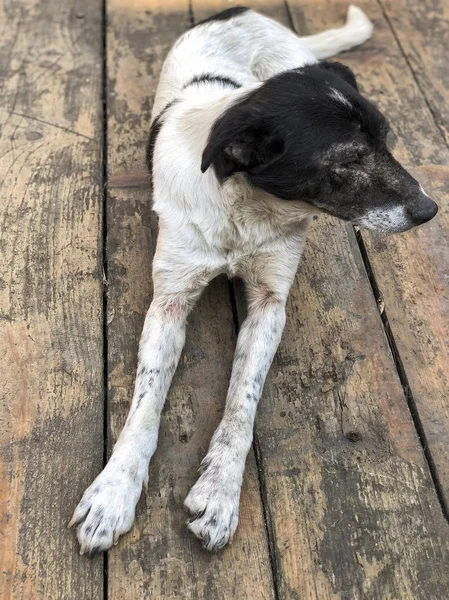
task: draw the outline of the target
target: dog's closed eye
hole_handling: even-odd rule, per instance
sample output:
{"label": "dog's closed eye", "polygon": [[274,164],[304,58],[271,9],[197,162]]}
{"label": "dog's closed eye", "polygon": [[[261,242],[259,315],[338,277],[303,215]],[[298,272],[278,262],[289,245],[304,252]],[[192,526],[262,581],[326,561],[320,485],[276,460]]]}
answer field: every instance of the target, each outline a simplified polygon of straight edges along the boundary
{"label": "dog's closed eye", "polygon": [[333,171],[338,170],[356,167],[359,167],[370,151],[369,148],[359,144],[349,144],[335,145],[330,152],[331,159],[330,164]]}
{"label": "dog's closed eye", "polygon": [[365,173],[364,164],[368,155],[368,151],[358,151],[350,154],[344,157],[342,157],[331,166],[331,179],[333,184],[340,185],[346,184],[354,181],[354,177],[360,178]]}
{"label": "dog's closed eye", "polygon": [[368,155],[368,151],[360,151],[346,157],[340,161],[339,167],[344,168],[359,167],[363,161],[366,156]]}
{"label": "dog's closed eye", "polygon": [[350,160],[340,164],[335,167],[334,170],[338,170],[356,168],[360,166],[360,160],[361,159],[357,158],[356,159]]}

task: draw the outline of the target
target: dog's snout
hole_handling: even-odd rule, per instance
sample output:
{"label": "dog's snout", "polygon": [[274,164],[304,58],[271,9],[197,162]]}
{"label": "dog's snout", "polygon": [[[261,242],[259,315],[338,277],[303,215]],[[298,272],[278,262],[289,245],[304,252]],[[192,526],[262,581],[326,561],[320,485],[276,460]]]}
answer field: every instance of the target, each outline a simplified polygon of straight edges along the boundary
{"label": "dog's snout", "polygon": [[436,203],[432,200],[426,196],[425,196],[416,203],[408,207],[408,211],[411,219],[414,225],[419,225],[425,223],[429,221],[436,215],[438,211],[438,207]]}

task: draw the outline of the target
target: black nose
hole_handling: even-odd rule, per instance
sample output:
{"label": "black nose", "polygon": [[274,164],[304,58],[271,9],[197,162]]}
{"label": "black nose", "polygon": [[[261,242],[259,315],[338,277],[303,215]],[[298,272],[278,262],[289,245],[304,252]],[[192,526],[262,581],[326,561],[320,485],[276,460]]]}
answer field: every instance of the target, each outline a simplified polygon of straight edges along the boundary
{"label": "black nose", "polygon": [[436,215],[438,211],[438,207],[436,203],[429,198],[425,197],[418,202],[408,207],[408,211],[413,224],[418,225],[425,223],[429,221]]}

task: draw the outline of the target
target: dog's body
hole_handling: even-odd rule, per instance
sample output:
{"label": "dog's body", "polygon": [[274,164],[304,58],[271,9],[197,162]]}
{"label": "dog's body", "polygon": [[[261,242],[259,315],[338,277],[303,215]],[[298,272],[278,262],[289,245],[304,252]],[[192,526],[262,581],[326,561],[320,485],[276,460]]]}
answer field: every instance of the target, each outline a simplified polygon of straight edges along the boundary
{"label": "dog's body", "polygon": [[[141,339],[135,391],[128,419],[106,468],[86,491],[71,520],[82,525],[77,529],[82,551],[94,552],[106,549],[131,527],[137,501],[148,475],[148,465],[156,447],[161,412],[184,342],[186,320],[190,309],[208,282],[221,272],[245,280],[249,313],[239,334],[224,416],[212,439],[200,477],[185,501],[192,516],[189,527],[210,551],[221,548],[231,538],[237,526],[240,491],[246,458],[251,444],[256,407],[285,323],[285,302],[300,259],[312,213],[324,211],[372,228],[403,230],[435,215],[434,204],[420,191],[417,183],[398,165],[384,147],[386,125],[381,114],[358,94],[352,74],[341,65],[315,65],[319,60],[366,41],[372,33],[371,23],[361,11],[351,6],[345,27],[302,39],[280,25],[252,11],[242,8],[231,9],[197,26],[180,38],[165,61],[153,109],[153,121],[148,152],[153,175],[154,209],[159,216],[160,232],[153,266],[154,298],[147,315]],[[289,136],[301,122],[301,135],[311,135],[303,157],[296,156],[300,143],[292,143]],[[347,192],[365,195],[368,184],[374,190],[372,203],[354,201]],[[399,185],[407,188],[408,205],[399,201]],[[343,150],[346,154],[357,152],[355,160],[341,159]],[[320,120],[311,133],[306,132],[315,118]],[[306,151],[317,157],[309,164]],[[332,125],[324,122],[331,110]]]}

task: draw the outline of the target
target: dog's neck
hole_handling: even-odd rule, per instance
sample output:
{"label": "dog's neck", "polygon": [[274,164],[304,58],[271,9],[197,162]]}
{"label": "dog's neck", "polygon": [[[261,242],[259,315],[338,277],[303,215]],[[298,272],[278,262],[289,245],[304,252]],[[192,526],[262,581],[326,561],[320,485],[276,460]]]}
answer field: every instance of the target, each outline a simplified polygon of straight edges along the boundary
{"label": "dog's neck", "polygon": [[280,233],[287,233],[298,226],[302,221],[317,213],[317,209],[302,201],[289,201],[283,200],[250,184],[243,173],[239,173],[226,180],[222,186],[222,191],[226,204],[234,219],[244,226],[251,227],[262,225]]}

